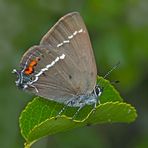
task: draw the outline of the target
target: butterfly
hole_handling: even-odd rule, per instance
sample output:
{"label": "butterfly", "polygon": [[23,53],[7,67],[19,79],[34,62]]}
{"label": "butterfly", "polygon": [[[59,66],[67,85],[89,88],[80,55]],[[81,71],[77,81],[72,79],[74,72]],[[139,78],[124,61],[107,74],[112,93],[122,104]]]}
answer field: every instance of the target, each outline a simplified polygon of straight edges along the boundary
{"label": "butterfly", "polygon": [[[63,103],[67,106],[78,107],[78,109],[74,116],[86,105],[93,105],[95,109],[102,92],[102,88],[96,85],[97,71],[96,64],[90,40],[86,27],[82,18],[78,12],[72,12],[64,16],[44,35],[39,44],[40,45],[35,45],[27,50],[23,56],[20,62],[20,70],[13,69],[13,72],[17,74],[18,80],[17,78],[16,85],[21,89],[30,92],[47,99],[57,101],[55,102]],[[64,107],[60,112],[59,115],[64,111]]]}

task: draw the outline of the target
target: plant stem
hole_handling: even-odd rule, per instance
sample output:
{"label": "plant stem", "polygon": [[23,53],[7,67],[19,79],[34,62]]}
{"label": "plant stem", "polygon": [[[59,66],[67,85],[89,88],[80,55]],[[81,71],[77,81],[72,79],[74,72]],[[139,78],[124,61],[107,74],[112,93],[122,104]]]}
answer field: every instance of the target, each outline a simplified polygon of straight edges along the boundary
{"label": "plant stem", "polygon": [[30,145],[31,144],[25,143],[24,146],[24,148],[31,148]]}

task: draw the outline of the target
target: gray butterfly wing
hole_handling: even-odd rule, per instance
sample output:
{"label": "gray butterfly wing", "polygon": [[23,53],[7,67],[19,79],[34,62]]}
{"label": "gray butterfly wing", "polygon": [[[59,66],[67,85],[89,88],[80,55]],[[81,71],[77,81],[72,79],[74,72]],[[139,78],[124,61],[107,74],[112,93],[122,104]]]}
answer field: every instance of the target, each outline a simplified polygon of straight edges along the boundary
{"label": "gray butterfly wing", "polygon": [[[39,46],[35,46],[29,49],[23,57],[21,63],[22,67],[28,64],[37,57],[41,58],[40,59],[34,69],[34,73],[31,76],[33,83],[31,84],[38,89],[38,93],[34,88],[29,87],[28,90],[46,98],[52,98],[58,102],[62,102],[69,99],[74,95],[79,95],[88,93],[92,92],[96,82],[96,77],[97,73],[95,61],[89,37],[84,22],[78,12],[68,14],[60,19],[49,31],[42,39]],[[37,81],[35,76],[40,74]],[[64,59],[60,59],[64,54]],[[52,63],[54,63],[52,67]]]}
{"label": "gray butterfly wing", "polygon": [[84,93],[91,92],[95,85],[97,72],[96,67],[95,60],[88,33],[82,18],[78,12],[74,12],[66,15],[59,20],[47,33],[42,39],[40,43],[42,45],[52,45],[53,47],[57,47],[58,52],[62,51],[68,55],[75,64],[76,65],[78,66],[75,68],[81,70],[77,74],[77,81],[81,82],[81,93]]}

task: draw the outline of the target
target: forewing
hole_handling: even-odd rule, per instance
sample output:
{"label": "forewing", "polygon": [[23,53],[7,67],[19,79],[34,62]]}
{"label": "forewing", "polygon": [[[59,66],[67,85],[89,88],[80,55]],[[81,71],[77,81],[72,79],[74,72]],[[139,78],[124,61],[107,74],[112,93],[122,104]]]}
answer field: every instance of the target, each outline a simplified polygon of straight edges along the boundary
{"label": "forewing", "polygon": [[[72,63],[73,63],[69,69],[66,69],[66,71],[74,71],[76,77],[74,77],[70,80],[74,87],[74,91],[78,93],[79,94],[90,93],[93,89],[96,83],[96,79],[97,73],[95,60],[91,44],[88,33],[82,18],[77,12],[73,12],[66,15],[59,20],[47,33],[42,39],[40,43],[42,45],[51,45],[56,48],[57,52],[60,53],[64,53],[69,57],[70,61],[65,61],[66,65],[70,65]],[[75,65],[74,68],[72,65]]]}

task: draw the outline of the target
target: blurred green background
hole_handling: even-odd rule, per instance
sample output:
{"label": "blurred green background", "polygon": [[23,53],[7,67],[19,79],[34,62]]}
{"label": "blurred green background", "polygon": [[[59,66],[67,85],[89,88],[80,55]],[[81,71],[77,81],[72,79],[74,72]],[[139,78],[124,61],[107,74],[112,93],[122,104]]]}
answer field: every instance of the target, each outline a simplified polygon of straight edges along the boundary
{"label": "blurred green background", "polygon": [[17,89],[14,82],[16,78],[11,72],[13,68],[18,68],[20,59],[23,53],[31,46],[39,43],[40,39],[57,20],[58,19],[65,14],[72,11],[79,11],[84,19],[89,32],[95,54],[98,70],[98,74],[102,76],[115,64],[119,61],[121,62],[120,67],[114,71],[108,78],[110,81],[118,80],[121,82],[115,86],[121,93],[122,97],[137,108],[139,116],[135,122],[130,124],[113,124],[99,125],[77,129],[63,133],[60,133],[43,139],[33,145],[33,148],[79,148],[83,147],[88,148],[148,148],[148,99],[147,95],[148,89],[148,0],[142,0],[90,0],[30,0],[21,1],[19,0],[0,0],[0,81],[0,148],[22,148],[24,140],[21,136],[18,124],[18,120],[20,113],[33,96]]}

